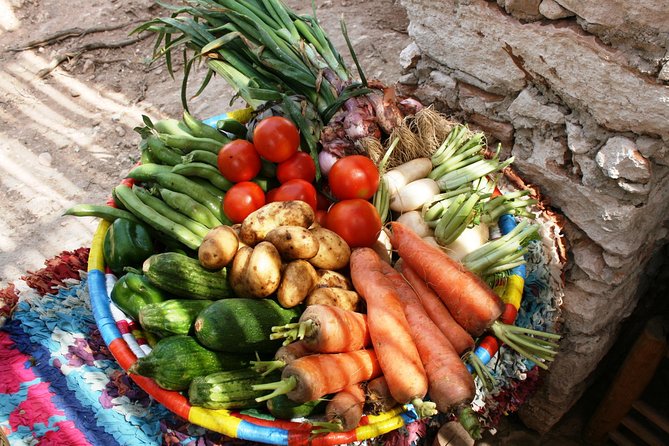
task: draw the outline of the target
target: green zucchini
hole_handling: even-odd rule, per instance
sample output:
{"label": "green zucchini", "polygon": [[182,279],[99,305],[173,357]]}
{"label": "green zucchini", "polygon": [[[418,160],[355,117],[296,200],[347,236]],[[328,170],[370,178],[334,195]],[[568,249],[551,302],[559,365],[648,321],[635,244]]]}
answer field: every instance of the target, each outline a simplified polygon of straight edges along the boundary
{"label": "green zucchini", "polygon": [[282,307],[272,299],[239,298],[232,298],[217,301],[202,311],[198,316],[194,325],[195,336],[202,345],[213,350],[235,353],[248,352],[256,352],[260,354],[272,354],[281,346],[282,340],[270,340],[273,326],[279,326],[293,322],[299,318],[300,310],[295,308],[287,309]]}
{"label": "green zucchini", "polygon": [[238,369],[240,370],[218,372],[204,376],[197,377],[191,382],[188,392],[190,405],[214,409],[248,409],[262,406],[263,403],[259,403],[254,399],[263,395],[267,391],[251,389],[253,385],[276,381],[279,377],[275,375],[264,376],[251,368]]}
{"label": "green zucchini", "polygon": [[200,311],[201,311],[214,302],[207,300],[170,299],[162,302],[144,305],[139,311],[139,320],[140,324],[144,330],[158,334],[167,336],[175,334],[184,335],[189,333],[196,318]]}
{"label": "green zucchini", "polygon": [[214,352],[203,347],[192,337],[185,335],[176,335],[161,339],[156,344],[153,349],[147,356],[140,358],[128,369],[128,373],[135,374],[151,378],[161,387],[168,390],[187,390],[192,380],[197,377],[223,371],[241,369],[249,366],[249,360],[245,357]]}
{"label": "green zucchini", "polygon": [[154,285],[177,296],[189,299],[198,299],[215,300],[235,296],[228,280],[226,268],[216,271],[209,271],[202,267],[198,260],[176,252],[166,252],[152,255],[143,263],[143,272]]}
{"label": "green zucchini", "polygon": [[322,409],[325,404],[326,399],[318,399],[313,401],[309,401],[305,403],[298,403],[291,400],[284,394],[283,394],[267,400],[267,408],[271,415],[279,419],[291,420],[291,419],[308,417],[309,415]]}

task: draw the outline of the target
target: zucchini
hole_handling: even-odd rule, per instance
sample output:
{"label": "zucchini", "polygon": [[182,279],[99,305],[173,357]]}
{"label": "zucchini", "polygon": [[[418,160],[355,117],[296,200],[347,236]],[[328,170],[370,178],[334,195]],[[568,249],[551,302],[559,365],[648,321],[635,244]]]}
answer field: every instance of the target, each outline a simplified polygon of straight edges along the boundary
{"label": "zucchini", "polygon": [[267,408],[271,415],[279,419],[289,420],[297,418],[302,418],[307,417],[313,413],[322,410],[327,399],[323,398],[303,403],[298,403],[291,400],[284,394],[282,394],[267,400]]}
{"label": "zucchini", "polygon": [[240,370],[219,372],[193,379],[189,387],[188,393],[190,405],[214,409],[247,409],[259,407],[263,404],[254,400],[267,392],[263,390],[252,390],[253,385],[276,381],[279,377],[275,375],[264,376],[251,368],[238,369]]}
{"label": "zucchini", "polygon": [[210,300],[170,299],[163,302],[146,304],[139,310],[139,320],[141,327],[147,331],[166,336],[177,334],[180,335],[185,335],[189,333],[196,318],[200,312],[214,302]]}
{"label": "zucchini", "polygon": [[300,311],[295,308],[287,309],[282,307],[272,299],[239,298],[232,298],[217,301],[199,313],[194,325],[194,333],[199,342],[206,347],[213,350],[233,353],[254,352],[261,354],[273,354],[281,346],[282,340],[270,340],[273,326],[281,326],[295,321],[300,315]]}
{"label": "zucchini", "polygon": [[187,390],[191,383],[195,377],[207,375],[217,372],[244,368],[249,366],[250,362],[246,357],[214,352],[203,347],[192,336],[182,335],[176,335],[161,339],[156,344],[153,349],[147,356],[140,358],[128,369],[128,373],[135,374],[151,378],[161,387],[168,390]]}
{"label": "zucchini", "polygon": [[198,260],[176,252],[166,252],[152,255],[143,263],[143,271],[151,283],[173,295],[189,299],[196,299],[215,300],[234,296],[228,280],[226,268],[216,271],[209,271],[202,267]]}

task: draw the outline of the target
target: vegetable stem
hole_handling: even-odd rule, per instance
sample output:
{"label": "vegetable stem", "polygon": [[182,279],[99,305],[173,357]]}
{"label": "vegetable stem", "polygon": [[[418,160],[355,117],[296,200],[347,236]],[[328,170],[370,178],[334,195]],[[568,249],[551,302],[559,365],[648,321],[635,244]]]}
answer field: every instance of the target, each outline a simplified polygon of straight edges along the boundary
{"label": "vegetable stem", "polygon": [[252,386],[252,390],[271,390],[273,391],[263,396],[254,399],[258,402],[266,401],[280,395],[286,394],[296,388],[297,384],[297,379],[294,375],[276,382],[261,384],[256,384]]}

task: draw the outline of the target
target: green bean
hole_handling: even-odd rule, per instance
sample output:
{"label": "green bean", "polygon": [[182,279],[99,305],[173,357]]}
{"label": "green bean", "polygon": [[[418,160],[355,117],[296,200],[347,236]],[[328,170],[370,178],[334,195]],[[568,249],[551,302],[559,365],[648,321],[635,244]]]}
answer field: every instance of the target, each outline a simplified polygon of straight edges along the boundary
{"label": "green bean", "polygon": [[147,138],[148,145],[148,149],[155,163],[160,164],[173,166],[181,162],[181,152],[169,147],[157,137],[152,135]]}
{"label": "green bean", "polygon": [[188,152],[194,150],[207,150],[217,154],[223,146],[220,142],[210,138],[202,138],[193,136],[177,135],[173,135],[160,133],[158,136],[166,145],[183,150]]}
{"label": "green bean", "polygon": [[115,189],[118,197],[129,210],[137,217],[155,229],[169,236],[173,237],[191,249],[198,249],[202,241],[202,237],[198,236],[185,227],[167,218],[142,202],[129,186],[122,184],[115,187]]}
{"label": "green bean", "polygon": [[155,181],[161,186],[174,191],[184,193],[205,206],[210,210],[219,221],[225,221],[222,217],[224,215],[221,208],[221,201],[209,192],[206,188],[184,176],[173,173],[162,173],[154,176]]}
{"label": "green bean", "polygon": [[140,221],[131,213],[127,211],[106,205],[84,204],[78,204],[66,210],[63,215],[70,215],[79,217],[90,216],[100,218],[112,222],[118,218],[124,218],[136,222]]}
{"label": "green bean", "polygon": [[212,184],[211,182],[206,179],[198,177],[190,177],[189,179],[207,189],[207,191],[217,198],[221,202],[224,200],[225,192]]}
{"label": "green bean", "polygon": [[224,191],[229,190],[233,185],[233,183],[226,179],[217,168],[205,163],[199,163],[193,162],[191,163],[186,163],[178,164],[173,167],[172,172],[189,177],[193,176],[207,179],[218,188]]}
{"label": "green bean", "polygon": [[138,181],[148,182],[154,180],[155,175],[162,173],[167,173],[171,172],[172,167],[164,165],[153,163],[146,164],[141,164],[133,168],[127,175],[128,178],[134,179]]}
{"label": "green bean", "polygon": [[186,111],[183,112],[183,121],[190,130],[193,136],[212,139],[215,140],[224,145],[232,140],[216,129],[195,118]]}
{"label": "green bean", "polygon": [[207,207],[201,204],[186,194],[169,190],[164,188],[159,188],[159,191],[162,198],[169,206],[185,215],[209,228],[213,228],[222,224],[211,212]]}
{"label": "green bean", "polygon": [[159,120],[154,123],[154,128],[158,133],[179,136],[193,136],[192,132],[189,129],[184,122],[174,119],[165,119]]}
{"label": "green bean", "polygon": [[217,168],[218,168],[218,158],[217,154],[210,151],[202,150],[193,150],[187,154],[182,157],[181,163],[186,164],[186,163],[199,162],[205,163]]}
{"label": "green bean", "polygon": [[382,223],[385,223],[388,215],[389,209],[389,202],[390,202],[387,182],[385,178],[381,177],[378,188],[373,197],[373,203],[378,212]]}
{"label": "green bean", "polygon": [[211,230],[208,227],[191,219],[190,218],[174,209],[162,200],[152,195],[145,189],[134,185],[133,190],[142,202],[156,211],[165,217],[185,227],[198,236],[203,237]]}

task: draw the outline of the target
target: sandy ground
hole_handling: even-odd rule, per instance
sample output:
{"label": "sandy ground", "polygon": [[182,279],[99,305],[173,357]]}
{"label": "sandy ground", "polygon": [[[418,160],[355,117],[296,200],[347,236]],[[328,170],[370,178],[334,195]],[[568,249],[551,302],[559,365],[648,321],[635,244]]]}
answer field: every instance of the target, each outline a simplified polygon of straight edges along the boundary
{"label": "sandy ground", "polygon": [[[128,33],[141,22],[167,14],[150,0],[0,0],[0,289],[26,272],[41,268],[45,260],[63,251],[89,245],[97,223],[93,218],[62,217],[64,210],[77,203],[104,204],[114,187],[137,159],[139,136],[131,129],[142,124],[141,115],[145,114],[152,118],[179,117],[182,109],[179,97],[181,72],[172,79],[162,61],[150,64],[154,35],[121,47],[79,52],[84,45],[125,43],[134,37]],[[339,28],[339,20],[342,15],[367,76],[393,84],[399,76],[398,54],[409,42],[406,14],[397,0],[349,1],[319,0],[316,14],[342,54],[349,56]],[[206,94],[189,102],[191,110],[197,117],[206,118],[227,111],[232,93],[223,80],[217,77],[207,88]],[[302,12],[311,12],[311,2],[291,0],[287,4]],[[51,67],[58,57],[64,61],[42,78],[40,72]],[[32,42],[51,39],[29,49],[19,50]],[[58,39],[52,38],[63,31],[70,31]]]}

